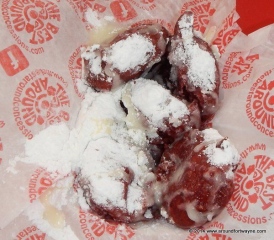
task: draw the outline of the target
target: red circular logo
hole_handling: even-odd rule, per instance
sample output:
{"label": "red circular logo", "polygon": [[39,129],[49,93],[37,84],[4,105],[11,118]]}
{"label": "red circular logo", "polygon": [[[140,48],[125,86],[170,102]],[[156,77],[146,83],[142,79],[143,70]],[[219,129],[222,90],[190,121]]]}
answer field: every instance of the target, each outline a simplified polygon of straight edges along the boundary
{"label": "red circular logo", "polygon": [[273,210],[274,198],[274,189],[273,185],[274,181],[274,160],[269,156],[265,154],[266,148],[266,144],[256,143],[245,149],[241,154],[242,162],[236,170],[234,179],[235,189],[230,201],[227,206],[227,211],[231,217],[242,223],[251,224],[264,224],[267,222],[270,215]]}
{"label": "red circular logo", "polygon": [[229,44],[240,31],[240,30],[239,26],[234,24],[236,20],[235,17],[236,16],[235,11],[234,9],[233,12],[226,17],[221,26],[222,26],[221,30],[219,30],[215,39],[213,40],[212,45],[216,45],[218,48],[220,54],[223,54],[225,51],[226,46]]}
{"label": "red circular logo", "polygon": [[189,1],[183,4],[181,11],[182,15],[186,10],[189,10],[193,12],[194,14],[194,29],[199,32],[204,33],[211,17],[214,13],[217,10],[210,5],[212,4],[210,1],[206,0],[202,0],[197,3],[197,1],[193,0],[195,1]]}
{"label": "red circular logo", "polygon": [[141,9],[146,11],[150,11],[156,8],[155,0],[128,0],[137,7]]}
{"label": "red circular logo", "polygon": [[[221,68],[220,66],[221,72],[221,81],[222,85],[221,85],[223,89],[230,89],[238,86],[248,81],[251,77],[253,73],[254,69],[252,65],[253,62],[259,60],[259,54],[255,53],[249,54],[248,55],[244,52],[232,52],[227,55],[223,55],[222,59],[221,60]],[[233,81],[229,79],[237,79]]]}
{"label": "red circular logo", "polygon": [[19,240],[34,240],[38,239],[40,240],[44,240],[46,236],[46,234],[44,233],[39,229],[35,226],[33,225],[25,228],[17,234],[16,235],[16,239]]}
{"label": "red circular logo", "polygon": [[110,223],[88,212],[86,212],[80,209],[78,217],[79,217],[79,222],[84,238],[89,240],[92,239],[96,239],[103,236],[108,237],[106,236],[111,236],[111,239],[117,239],[126,240],[130,239],[135,235],[134,230],[130,227],[124,224]]}
{"label": "red circular logo", "polygon": [[82,21],[86,25],[86,29],[90,29],[91,27],[86,18],[85,14],[87,14],[88,9],[89,9],[94,12],[98,13],[102,13],[106,11],[106,7],[101,0],[67,0],[71,6],[74,10],[77,15]]}
{"label": "red circular logo", "polygon": [[68,66],[69,70],[73,83],[74,89],[77,95],[81,98],[85,97],[84,96],[84,94],[79,91],[77,85],[77,81],[79,81],[82,77],[82,64],[81,51],[81,47],[78,47],[72,54],[69,59]]}
{"label": "red circular logo", "polygon": [[272,70],[267,71],[258,78],[256,80],[253,84],[247,96],[246,103],[246,114],[248,118],[254,127],[259,131],[265,135],[270,137],[274,137],[274,79],[273,68]]}
{"label": "red circular logo", "polygon": [[39,167],[41,168],[36,169],[31,176],[28,187],[29,197],[30,202],[32,202],[36,200],[45,190],[52,186],[59,175],[57,174],[59,173],[52,173],[47,172],[45,168]]}
{"label": "red circular logo", "polygon": [[7,27],[12,36],[20,46],[29,52],[34,54],[38,54],[44,52],[43,47],[37,48],[33,48],[34,46],[41,45],[47,42],[52,40],[54,36],[58,33],[59,29],[59,23],[61,19],[60,10],[56,3],[48,0],[39,1],[19,0],[2,0],[2,14]]}
{"label": "red circular logo", "polygon": [[70,117],[68,111],[70,107],[70,100],[66,91],[68,84],[60,75],[49,70],[43,69],[38,69],[25,76],[21,82],[20,81],[14,93],[13,102],[13,113],[14,119],[19,129],[26,138],[30,139],[34,136],[31,129],[37,128],[36,131],[41,130],[41,125],[49,125],[63,121],[68,121]]}

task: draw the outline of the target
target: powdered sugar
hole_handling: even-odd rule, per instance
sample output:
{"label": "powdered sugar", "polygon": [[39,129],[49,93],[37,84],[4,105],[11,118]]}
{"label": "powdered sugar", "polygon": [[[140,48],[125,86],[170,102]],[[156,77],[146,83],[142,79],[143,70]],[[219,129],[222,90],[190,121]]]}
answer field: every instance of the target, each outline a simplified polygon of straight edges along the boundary
{"label": "powdered sugar", "polygon": [[186,105],[181,101],[171,95],[169,91],[160,86],[157,82],[151,80],[145,79],[138,79],[138,81],[134,81],[130,83],[131,87],[132,95],[132,102],[136,108],[140,110],[149,120],[153,126],[164,129],[165,127],[164,120],[166,120],[175,127],[180,125],[184,117],[190,113]]}
{"label": "powdered sugar", "polygon": [[209,129],[206,129],[202,131],[204,140],[207,142],[213,141],[217,141],[223,139],[223,138],[219,132],[215,129],[211,128],[207,128]]}
{"label": "powdered sugar", "polygon": [[131,35],[127,39],[119,41],[111,46],[110,48],[106,50],[106,55],[102,58],[107,62],[112,65],[112,68],[115,68],[122,72],[129,70],[135,70],[139,66],[146,63],[150,57],[154,55],[155,51],[155,48],[151,40],[143,36],[136,33]]}
{"label": "powdered sugar", "polygon": [[210,91],[214,90],[216,86],[215,83],[215,74],[216,70],[215,60],[213,56],[211,56],[209,52],[201,48],[198,43],[194,40],[193,36],[193,14],[185,14],[182,18],[178,23],[182,37],[182,39],[175,39],[171,42],[174,47],[174,50],[171,54],[169,58],[172,63],[178,66],[186,65],[188,69],[187,74],[189,82],[194,86],[201,88],[202,92]]}
{"label": "powdered sugar", "polygon": [[177,24],[178,24],[181,34],[183,38],[188,38],[193,37],[193,30],[194,18],[192,14],[185,13],[182,17],[178,22]]}
{"label": "powdered sugar", "polygon": [[54,239],[63,240],[69,240],[67,239],[74,240],[79,240],[79,239],[71,228],[71,226],[67,225],[62,228],[53,228],[48,221],[47,221],[43,218],[44,210],[44,206],[39,202],[41,201],[35,201],[30,207],[26,209],[24,213],[28,216],[29,219],[35,223],[35,224],[41,231],[46,232],[46,234]]}
{"label": "powdered sugar", "polygon": [[[89,91],[88,90],[82,103],[75,128],[70,129],[63,123],[49,127],[41,132],[26,144],[25,156],[19,160],[40,165],[51,171],[58,171],[62,176],[74,171],[79,172],[82,179],[84,179],[90,190],[92,201],[106,209],[120,209],[136,216],[144,215],[148,206],[154,205],[154,200],[148,188],[149,184],[155,180],[155,176],[152,172],[153,162],[147,148],[148,142],[145,135],[152,132],[159,127],[164,127],[163,119],[167,119],[169,123],[175,126],[181,123],[185,115],[189,113],[187,106],[181,101],[174,97],[155,81],[140,78],[112,92],[100,93]],[[120,100],[126,100],[127,95],[126,105],[133,105],[127,110],[130,112],[136,109],[135,116],[137,125],[129,124],[129,120],[120,104]],[[138,116],[138,110],[150,121],[151,126],[143,125],[143,119]],[[79,198],[82,205],[83,199]],[[143,126],[139,128],[134,126]]]}
{"label": "powdered sugar", "polygon": [[187,64],[189,68],[188,69],[188,73],[187,73],[190,81],[195,87],[199,87],[204,91],[211,91],[215,89],[215,73],[216,69],[215,62],[214,58],[210,55],[210,53],[199,48],[198,44],[193,45],[193,42],[188,42],[186,41],[184,47],[185,45],[185,58],[189,60]]}
{"label": "powdered sugar", "polygon": [[[218,132],[217,130],[211,128],[209,129],[203,130],[205,142],[207,142],[206,148],[203,152],[208,158],[208,162],[213,165],[217,166],[230,165],[231,169],[227,172],[227,178],[232,178],[234,174],[232,172],[232,167],[239,163],[240,157],[237,150],[234,146],[228,139],[224,139]],[[216,146],[219,145],[218,147]]]}
{"label": "powdered sugar", "polygon": [[101,63],[102,65],[102,60],[100,50],[100,45],[98,44],[94,44],[86,49],[81,55],[83,59],[89,60],[89,65],[91,73],[95,74],[96,75],[100,75],[98,74],[102,73],[102,68]]}
{"label": "powdered sugar", "polygon": [[[129,83],[125,87],[106,93],[87,92],[81,106],[76,125],[73,129],[69,129],[64,123],[52,126],[42,131],[30,141],[26,143],[25,156],[19,160],[26,162],[38,164],[50,171],[57,171],[62,175],[68,174],[72,171],[80,171],[81,177],[87,180],[93,201],[108,208],[119,208],[131,213],[145,213],[144,204],[154,204],[147,189],[148,183],[154,181],[155,177],[151,170],[153,166],[150,155],[146,149],[147,145],[146,134],[158,127],[164,127],[164,119],[175,126],[180,124],[185,115],[189,113],[187,106],[154,81],[142,78]],[[129,99],[125,105],[133,104],[127,111],[132,112],[136,108],[149,119],[151,126],[137,127],[142,126],[142,120],[138,115],[134,115],[137,125],[129,124],[129,119],[120,105],[120,100],[126,100],[125,93]],[[129,197],[124,198],[125,194]]]}
{"label": "powdered sugar", "polygon": [[92,8],[87,8],[87,11],[85,13],[85,17],[89,24],[96,28],[100,27],[105,24],[107,24],[104,22],[114,22],[115,20],[116,19],[112,16],[108,16],[108,15],[103,17],[103,18],[98,16],[98,12],[91,9]]}
{"label": "powdered sugar", "polygon": [[[66,175],[73,171],[81,171],[81,176],[86,179],[89,185],[94,202],[97,204],[106,206],[110,208],[120,208],[131,213],[144,212],[144,204],[153,204],[146,196],[150,197],[146,192],[148,183],[155,178],[151,170],[153,166],[146,148],[147,141],[144,133],[136,129],[129,129],[126,124],[126,115],[120,104],[122,89],[117,89],[114,92],[98,93],[90,91],[86,92],[85,98],[82,102],[76,125],[73,129],[69,129],[64,123],[57,125],[53,125],[42,131],[31,140],[26,143],[25,151],[25,155],[16,159],[25,162],[35,164],[45,167],[48,171],[57,172],[61,175]],[[125,193],[125,183],[129,184]],[[128,194],[128,199],[123,197]]]}
{"label": "powdered sugar", "polygon": [[[123,141],[121,142],[117,142],[112,139],[107,137],[108,138],[101,138],[95,141],[90,142],[85,151],[80,165],[82,177],[87,178],[89,181],[93,199],[97,204],[106,206],[111,209],[116,208],[128,209],[129,213],[142,210],[142,204],[141,204],[144,193],[142,181],[150,171],[148,157],[143,158],[140,165],[139,159],[143,157],[142,150]],[[128,189],[128,193],[125,192],[125,183],[129,184]],[[126,173],[125,169],[129,169],[129,171],[133,173],[133,175]],[[123,196],[128,194],[129,199],[124,199]]]}
{"label": "powdered sugar", "polygon": [[91,8],[87,8],[87,11],[85,13],[86,20],[92,25],[95,27],[98,27],[102,25],[102,20],[99,20],[99,18],[97,12],[92,10]]}
{"label": "powdered sugar", "polygon": [[57,171],[61,174],[67,175],[66,174],[70,173],[71,169],[71,165],[70,156],[73,152],[74,149],[68,149],[65,147],[70,137],[70,131],[68,127],[64,124],[58,125],[53,125],[42,131],[35,136],[31,141],[27,141],[25,145],[25,157],[18,160],[23,161],[29,163],[37,164],[43,167],[47,168],[48,171],[53,172]]}
{"label": "powdered sugar", "polygon": [[[112,92],[102,93],[87,91],[80,110],[77,123],[73,129],[69,129],[64,123],[50,127],[41,132],[26,144],[25,156],[19,160],[40,165],[53,172],[58,171],[62,176],[76,171],[78,178],[84,179],[85,185],[80,187],[89,189],[89,196],[83,188],[79,192],[85,195],[88,205],[95,204],[106,209],[118,209],[130,214],[150,218],[154,216],[146,209],[154,205],[155,199],[151,195],[149,188],[156,177],[152,171],[153,165],[150,154],[147,149],[148,143],[146,134],[156,133],[157,128],[165,129],[167,123],[175,127],[180,126],[189,112],[187,105],[182,101],[172,96],[169,91],[165,89],[156,82],[151,80],[140,78],[125,85],[125,87],[116,89]],[[134,34],[124,40],[122,40],[101,51],[99,44],[95,44],[82,54],[83,58],[89,61],[90,74],[98,75],[102,74],[102,61],[107,62],[106,75],[114,78],[112,70],[117,69],[122,72],[133,70],[146,63],[156,51],[154,46],[150,39],[138,34]],[[211,64],[204,66],[203,60],[207,58],[207,52],[201,50],[197,44],[187,38],[184,42],[184,51],[175,53],[176,57],[185,64],[189,64],[189,77],[196,87],[196,79],[200,81],[203,76],[196,72],[198,67],[205,75],[213,73],[204,71]],[[208,147],[206,154],[213,158],[212,164],[216,164],[215,160],[221,155]],[[124,100],[129,113],[127,115],[119,103]],[[56,236],[61,239],[65,238],[59,230]],[[82,197],[78,203],[87,208]],[[71,229],[65,225],[64,231],[70,233]],[[189,32],[190,25],[182,27]],[[144,124],[142,117],[147,120],[149,124]],[[63,204],[59,204],[57,209],[62,209]],[[112,81],[111,77],[107,77],[105,81]],[[227,144],[223,148],[230,148]],[[57,197],[51,201],[56,202]],[[190,62],[184,62],[186,58]]]}

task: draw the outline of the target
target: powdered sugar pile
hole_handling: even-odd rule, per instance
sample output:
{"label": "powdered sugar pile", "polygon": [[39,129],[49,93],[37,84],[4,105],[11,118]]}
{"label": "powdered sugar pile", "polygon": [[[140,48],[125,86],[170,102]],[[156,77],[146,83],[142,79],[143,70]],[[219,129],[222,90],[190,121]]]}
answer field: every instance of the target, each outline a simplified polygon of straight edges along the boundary
{"label": "powdered sugar pile", "polygon": [[106,50],[106,54],[104,55],[103,60],[112,65],[112,68],[115,68],[122,72],[126,72],[126,71],[131,69],[135,69],[139,66],[147,62],[150,57],[155,53],[155,47],[151,41],[151,40],[141,35],[137,34],[133,34],[133,35],[124,40],[119,41],[111,46],[110,48]]}
{"label": "powdered sugar pile", "polygon": [[[169,92],[154,81],[140,78],[112,92],[100,93],[89,91],[82,103],[75,128],[70,129],[63,123],[51,126],[42,131],[26,144],[24,157],[17,158],[18,160],[39,165],[52,172],[56,171],[63,176],[68,174],[72,171],[81,171],[81,176],[88,180],[94,201],[98,204],[116,208],[127,209],[128,212],[141,211],[143,207],[142,202],[150,203],[147,186],[155,177],[151,171],[154,165],[147,148],[148,142],[146,136],[151,131],[163,126],[163,118],[168,118],[173,125],[179,124],[184,116],[189,113],[186,104],[171,96]],[[140,128],[134,128],[120,104],[123,97],[130,86],[129,98],[133,106],[128,109],[129,113],[137,109],[142,113],[138,115],[136,111],[134,117]],[[128,181],[125,172],[126,167],[132,173],[133,179],[129,180],[128,195],[128,200],[124,199],[124,182]],[[142,114],[147,118],[146,123],[140,118]]]}
{"label": "powdered sugar pile", "polygon": [[[154,174],[150,172],[151,164],[145,152],[137,147],[130,145],[125,142],[117,142],[110,138],[101,138],[88,145],[83,155],[83,159],[81,165],[81,171],[82,177],[89,179],[89,186],[91,190],[93,200],[96,204],[105,206],[110,209],[118,208],[125,209],[130,213],[142,211],[143,207],[142,203],[145,201],[148,202],[146,190],[148,181],[148,179],[155,179]],[[129,192],[125,192],[125,183],[129,184],[127,191]],[[126,169],[133,173],[133,175],[126,173]],[[126,194],[129,198],[123,198]]]}
{"label": "powdered sugar pile", "polygon": [[179,66],[186,65],[188,70],[187,74],[189,81],[193,86],[201,88],[202,92],[211,91],[215,89],[215,73],[216,69],[215,60],[213,56],[211,56],[209,52],[201,48],[198,43],[194,40],[193,27],[193,23],[194,19],[193,15],[184,14],[182,18],[178,23],[181,33],[183,39],[176,40],[178,39],[173,40],[171,44],[175,46],[175,50],[169,58],[172,64]]}
{"label": "powdered sugar pile", "polygon": [[145,79],[140,79],[137,81],[130,82],[132,94],[132,102],[149,120],[152,125],[158,128],[165,129],[164,120],[166,120],[175,127],[180,125],[184,117],[189,114],[189,110],[184,102],[172,96],[169,91],[164,88],[154,81]]}
{"label": "powdered sugar pile", "polygon": [[[204,140],[206,144],[207,144],[205,150],[202,152],[208,157],[208,161],[211,165],[218,166],[229,165],[231,166],[230,170],[226,173],[226,177],[231,179],[234,175],[232,171],[233,166],[234,166],[239,163],[240,157],[237,150],[234,146],[228,139],[224,139],[218,132],[217,130],[211,128],[201,131],[204,135]],[[217,147],[218,143],[219,144],[221,145]]]}
{"label": "powdered sugar pile", "polygon": [[[106,209],[119,209],[133,215],[151,218],[151,214],[146,209],[156,203],[152,185],[156,178],[152,171],[154,163],[147,149],[148,141],[146,136],[157,135],[156,130],[164,126],[163,119],[167,119],[169,123],[176,126],[181,123],[185,115],[189,114],[189,110],[183,102],[172,96],[169,91],[165,89],[156,82],[151,80],[141,78],[130,82],[111,92],[98,93],[88,90],[82,103],[76,126],[71,130],[63,123],[51,126],[42,131],[31,140],[26,143],[25,156],[18,159],[25,162],[32,163],[45,167],[48,171],[57,172],[64,176],[75,170],[83,181],[85,187],[89,188],[89,195],[85,194],[87,203],[102,206]],[[236,154],[230,144],[229,140],[224,140],[221,148],[216,148],[216,144],[222,137],[216,130],[208,129],[203,131],[205,141],[209,143],[204,151],[212,165],[221,166],[225,164],[234,164]],[[127,108],[127,115],[121,105],[121,100]],[[84,202],[80,196],[79,205]],[[233,177],[232,170],[228,177]],[[88,201],[91,197],[92,202]]]}
{"label": "powdered sugar pile", "polygon": [[74,149],[66,149],[67,152],[64,157],[64,152],[62,151],[69,140],[70,134],[68,127],[64,123],[59,125],[53,125],[42,131],[35,136],[32,141],[27,141],[25,145],[25,157],[18,160],[20,160],[29,163],[34,163],[46,168],[49,172],[53,172],[58,171],[62,174],[66,175],[66,174],[70,173],[71,169],[71,162],[69,157]]}

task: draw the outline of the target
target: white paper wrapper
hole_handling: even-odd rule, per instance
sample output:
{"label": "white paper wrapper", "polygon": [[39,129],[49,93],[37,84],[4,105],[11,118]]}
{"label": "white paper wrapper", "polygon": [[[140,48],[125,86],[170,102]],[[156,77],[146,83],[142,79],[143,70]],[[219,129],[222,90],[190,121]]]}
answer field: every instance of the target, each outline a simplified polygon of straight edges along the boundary
{"label": "white paper wrapper", "polygon": [[[226,221],[231,224],[236,223],[243,228],[264,229],[271,225],[271,219],[273,219],[273,211],[274,189],[272,188],[274,175],[273,160],[274,156],[273,141],[274,134],[273,129],[274,110],[273,99],[274,94],[273,89],[274,78],[273,69],[274,25],[270,25],[255,32],[247,36],[241,33],[236,36],[220,59],[220,66],[222,86],[221,87],[221,106],[214,119],[213,124],[223,135],[229,136],[241,154],[241,162],[236,172],[235,179],[235,190],[231,200],[227,207],[227,216]],[[271,231],[266,234],[261,236],[264,239],[271,239]]]}
{"label": "white paper wrapper", "polygon": [[[274,27],[265,28],[249,36],[242,34],[236,21],[239,17],[235,10],[235,1],[207,0],[180,1],[146,0],[138,1],[132,0],[94,1],[70,0],[45,0],[41,1],[21,0],[3,0],[1,4],[2,10],[0,53],[1,69],[0,90],[0,187],[1,191],[0,206],[0,239],[55,239],[59,240],[66,239],[190,239],[264,239],[271,238],[270,222],[274,215],[274,182],[273,137],[269,136],[274,130],[273,89],[271,83],[274,78],[272,73],[274,44],[273,39]],[[223,135],[228,135],[241,153],[242,161],[237,171],[235,182],[236,186],[235,193],[227,208],[212,222],[205,226],[205,231],[211,229],[217,232],[190,232],[175,227],[163,221],[127,226],[123,224],[110,224],[79,208],[75,200],[75,194],[65,185],[62,193],[58,192],[49,196],[67,196],[70,200],[61,205],[62,214],[58,215],[64,223],[65,228],[54,227],[45,220],[44,211],[45,205],[41,204],[47,198],[48,188],[57,188],[56,183],[62,176],[50,174],[42,167],[19,162],[14,167],[14,158],[24,152],[24,142],[49,125],[59,122],[65,122],[70,126],[74,126],[80,106],[82,96],[76,85],[76,81],[81,75],[80,47],[88,43],[90,38],[90,30],[103,19],[111,19],[123,25],[133,25],[145,22],[158,22],[172,32],[177,19],[186,9],[195,13],[195,30],[201,33],[208,42],[216,46],[221,55],[220,64],[222,81],[221,92],[221,105],[213,124]],[[256,114],[256,94],[253,90],[257,90],[265,80],[269,87],[257,93],[268,102],[262,103],[266,112],[265,120],[259,119],[256,126],[251,115],[247,115],[247,100],[251,99],[248,113]],[[256,233],[235,233],[232,229],[253,230]],[[258,130],[258,125],[269,131],[267,135]],[[259,78],[265,74],[258,85],[253,86]],[[230,67],[226,72],[225,65],[230,61]],[[265,234],[256,230],[268,230]],[[94,16],[98,17],[99,21],[94,21]],[[224,233],[220,230],[232,230]]]}

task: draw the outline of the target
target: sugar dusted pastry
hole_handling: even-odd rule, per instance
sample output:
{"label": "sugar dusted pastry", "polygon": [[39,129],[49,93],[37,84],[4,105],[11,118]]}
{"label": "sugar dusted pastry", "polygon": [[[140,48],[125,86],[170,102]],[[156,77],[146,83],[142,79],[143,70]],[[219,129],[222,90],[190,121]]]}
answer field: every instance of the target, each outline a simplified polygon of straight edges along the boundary
{"label": "sugar dusted pastry", "polygon": [[232,144],[229,139],[222,137],[217,130],[210,128],[202,131],[196,130],[191,131],[185,134],[183,138],[179,139],[167,148],[164,152],[157,170],[157,178],[159,186],[162,190],[161,213],[168,221],[182,228],[187,228],[200,226],[211,220],[221,212],[228,202],[233,192],[233,180],[234,172],[239,161],[239,155],[236,149]]}
{"label": "sugar dusted pastry", "polygon": [[218,106],[218,97],[220,81],[219,77],[219,73],[216,60],[208,43],[195,35],[193,28],[194,16],[192,12],[185,12],[178,20],[175,27],[175,32],[171,39],[171,44],[168,57],[169,61],[172,66],[170,80],[170,86],[173,90],[174,94],[182,98],[188,99],[189,101],[196,100],[198,101],[201,111],[202,119],[205,120],[209,119],[216,113]]}
{"label": "sugar dusted pastry", "polygon": [[[75,182],[82,191],[83,196],[91,211],[106,219],[130,223],[146,220],[160,216],[180,228],[188,228],[202,225],[217,216],[229,201],[233,191],[233,176],[239,160],[238,152],[229,140],[221,136],[216,130],[206,127],[217,110],[220,79],[217,64],[209,45],[193,33],[193,13],[185,12],[176,23],[174,35],[170,37],[166,30],[158,25],[144,25],[129,29],[119,34],[109,43],[95,44],[87,48],[83,55],[87,72],[86,82],[98,92],[85,112],[91,119],[96,118],[95,124],[99,129],[87,145],[80,165],[76,172]],[[107,119],[96,119],[102,115]],[[94,109],[93,113],[88,113],[90,109]],[[91,123],[86,117],[85,122]]]}
{"label": "sugar dusted pastry", "polygon": [[143,25],[129,29],[119,34],[109,43],[99,45],[97,44],[90,46],[82,55],[85,60],[87,68],[87,81],[90,86],[97,90],[110,90],[114,87],[116,87],[122,83],[140,77],[145,72],[149,70],[155,63],[160,62],[162,55],[165,53],[168,40],[168,32],[161,26],[156,24],[150,25]]}
{"label": "sugar dusted pastry", "polygon": [[118,142],[108,137],[105,137],[91,142],[87,147],[84,154],[81,168],[77,174],[76,182],[82,189],[87,203],[92,211],[102,217],[120,222],[134,222],[147,219],[146,214],[150,207],[154,205],[154,200],[151,193],[150,186],[155,179],[154,173],[152,171],[153,165],[150,160],[150,156],[144,151],[136,146],[132,146],[128,143],[122,141]]}

